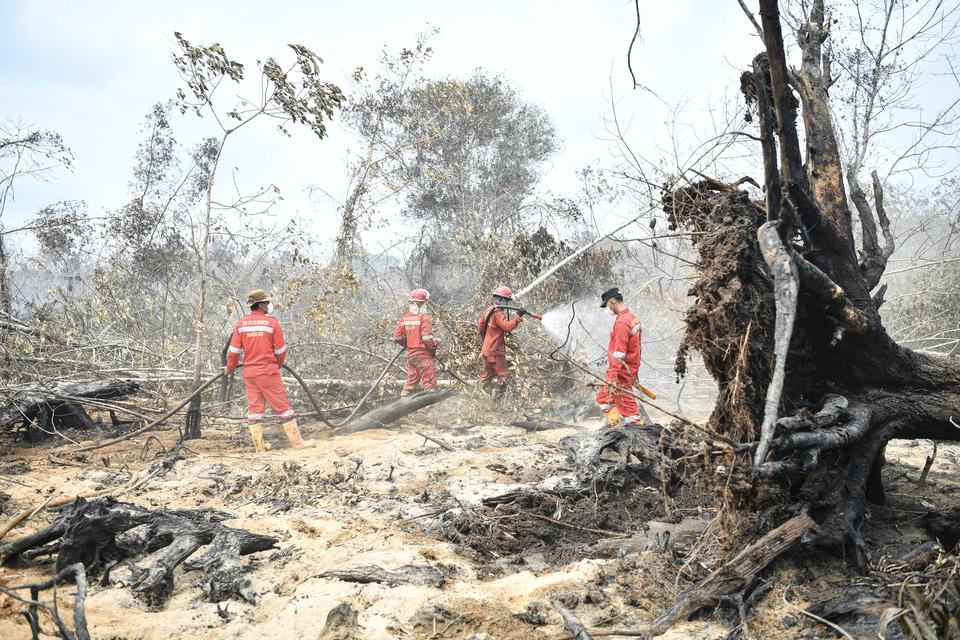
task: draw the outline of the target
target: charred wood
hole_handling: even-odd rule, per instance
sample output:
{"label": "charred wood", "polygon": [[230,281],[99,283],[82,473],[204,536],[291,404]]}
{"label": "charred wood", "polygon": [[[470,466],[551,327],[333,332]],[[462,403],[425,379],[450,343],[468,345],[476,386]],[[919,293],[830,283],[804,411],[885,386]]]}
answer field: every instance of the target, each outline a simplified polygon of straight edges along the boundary
{"label": "charred wood", "polygon": [[410,584],[436,587],[441,588],[445,581],[443,574],[437,568],[427,565],[405,565],[393,570],[387,570],[375,565],[367,565],[352,568],[322,572],[316,577],[325,578],[331,578],[347,582],[363,583],[378,583],[390,585]]}
{"label": "charred wood", "polygon": [[[187,570],[200,570],[204,573],[198,584],[209,601],[218,602],[228,598],[239,598],[253,603],[257,595],[241,572],[239,556],[275,548],[275,538],[228,527],[221,523],[231,515],[209,510],[152,511],[134,504],[120,502],[109,496],[88,501],[80,498],[64,509],[52,524],[35,533],[13,541],[0,548],[0,556],[5,564],[27,561],[26,552],[55,540],[59,542],[56,563],[58,572],[79,563],[93,576],[103,575],[107,580],[111,570],[121,563],[129,564],[133,579],[132,590],[151,607],[162,608],[172,595],[174,570],[202,547],[207,547],[201,555],[183,564]],[[137,561],[145,561],[145,567],[138,566]]]}
{"label": "charred wood", "polygon": [[21,391],[14,395],[8,404],[0,408],[0,428],[12,428],[18,424],[28,424],[35,423],[39,428],[51,433],[59,429],[76,428],[91,428],[97,426],[79,403],[85,398],[93,400],[106,400],[128,396],[138,391],[140,386],[137,382],[109,379],[100,381],[61,384],[48,387],[37,387]]}
{"label": "charred wood", "polygon": [[333,432],[338,435],[353,433],[370,429],[382,428],[418,410],[446,399],[455,394],[455,390],[449,389],[447,390],[423,391],[403,397],[392,403],[376,409],[357,417]]}

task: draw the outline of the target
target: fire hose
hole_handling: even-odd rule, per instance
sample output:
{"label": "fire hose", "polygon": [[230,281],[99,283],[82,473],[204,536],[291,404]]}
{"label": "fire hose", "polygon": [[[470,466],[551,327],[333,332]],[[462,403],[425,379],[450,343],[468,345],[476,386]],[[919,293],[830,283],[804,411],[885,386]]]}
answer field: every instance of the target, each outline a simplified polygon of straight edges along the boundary
{"label": "fire hose", "polygon": [[[737,451],[743,450],[743,445],[727,437],[706,431],[703,427],[691,420],[662,407],[630,389],[620,389],[625,393],[669,416],[694,429],[712,440],[722,442],[733,447]],[[544,354],[552,360],[557,360],[555,355],[560,357],[576,368],[599,381],[591,384],[597,386],[610,384],[606,380],[563,353],[555,350],[550,354]]]}
{"label": "fire hose", "polygon": [[383,369],[380,374],[356,406],[345,419],[337,423],[333,423],[325,418],[319,404],[315,398],[304,380],[291,368],[285,364],[283,366],[298,382],[304,390],[311,402],[317,414],[318,419],[331,429],[336,429],[345,425],[351,420],[364,405],[369,397],[382,381],[391,367],[396,361],[407,349],[401,348],[386,365]]}
{"label": "fire hose", "polygon": [[486,332],[488,325],[493,313],[496,309],[507,310],[512,310],[524,313],[538,320],[542,320],[542,315],[530,312],[524,308],[520,307],[501,305],[494,305],[485,316],[482,329],[480,333],[481,337],[485,337]]}

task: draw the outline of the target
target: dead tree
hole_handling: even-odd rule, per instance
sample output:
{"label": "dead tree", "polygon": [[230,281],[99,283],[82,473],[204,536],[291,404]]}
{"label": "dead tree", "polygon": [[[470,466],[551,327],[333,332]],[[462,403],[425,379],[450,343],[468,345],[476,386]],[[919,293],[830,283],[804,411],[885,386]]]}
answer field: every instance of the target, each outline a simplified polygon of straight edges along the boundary
{"label": "dead tree", "polygon": [[[880,284],[891,249],[881,183],[873,173],[873,208],[858,186],[848,194],[827,92],[833,81],[826,42],[830,34],[822,0],[815,0],[797,33],[803,61],[799,69],[787,68],[777,0],[760,0],[764,49],[742,79],[742,89],[759,123],[766,195],[764,204],[751,201],[746,192],[718,189],[708,181],[663,192],[664,207],[673,225],[710,233],[697,237],[699,277],[691,291],[697,300],[686,316],[686,333],[677,362],[681,374],[687,350],[697,350],[721,388],[709,428],[748,445],[751,460],[743,460],[742,499],[780,488],[784,502],[799,498],[801,508],[816,520],[815,541],[851,546],[859,570],[865,570],[867,559],[862,530],[866,499],[883,500],[879,473],[886,444],[892,438],[960,439],[949,417],[960,415],[960,359],[921,354],[898,345],[886,331],[879,312],[885,287]],[[858,257],[851,202],[859,217],[863,238]],[[806,148],[801,150],[796,122],[800,107]],[[886,243],[878,240],[878,222]],[[790,494],[788,484],[801,489]]]}

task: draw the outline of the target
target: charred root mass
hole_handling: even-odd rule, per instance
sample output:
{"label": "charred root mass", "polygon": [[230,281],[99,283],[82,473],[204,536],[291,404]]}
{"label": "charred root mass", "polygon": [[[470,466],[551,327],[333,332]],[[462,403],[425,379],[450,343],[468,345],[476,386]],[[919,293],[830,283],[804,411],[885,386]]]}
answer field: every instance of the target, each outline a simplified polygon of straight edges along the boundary
{"label": "charred root mass", "polygon": [[[823,0],[813,0],[797,34],[802,66],[788,71],[777,0],[760,0],[764,50],[741,79],[741,88],[759,127],[764,170],[765,202],[752,202],[748,194],[714,180],[665,190],[662,201],[672,225],[705,233],[697,236],[698,278],[690,292],[697,299],[687,316],[687,330],[677,362],[680,375],[688,351],[697,350],[721,390],[708,427],[739,443],[735,502],[753,508],[773,494],[779,507],[799,507],[816,520],[814,540],[851,547],[858,568],[865,570],[868,560],[861,530],[867,499],[883,500],[880,472],[886,443],[893,438],[960,439],[949,418],[960,414],[960,359],[917,354],[896,344],[886,332],[879,311],[883,296],[882,276],[893,247],[880,181],[874,176],[872,208],[853,171],[843,171],[827,90],[831,85],[829,51],[823,46],[830,33]],[[858,249],[854,240],[852,211],[859,215],[863,241]],[[802,154],[797,126],[800,107],[806,148]]]}
{"label": "charred root mass", "polygon": [[[0,429],[5,430],[13,429],[20,425],[33,428],[26,432],[31,441],[43,440],[44,436],[66,430],[96,428],[96,424],[81,404],[83,400],[107,400],[125,397],[139,391],[139,385],[135,382],[110,379],[100,381],[63,384],[33,388],[17,392],[6,406],[0,407]],[[120,422],[111,414],[115,425]]]}
{"label": "charred root mass", "polygon": [[674,471],[674,462],[671,456],[669,431],[657,425],[608,429],[602,431],[582,433],[566,437],[561,440],[569,458],[575,466],[575,476],[581,488],[595,485],[622,487],[627,483],[640,485],[670,487]]}
{"label": "charred root mass", "polygon": [[80,498],[64,509],[49,526],[0,547],[0,560],[6,565],[34,562],[41,556],[54,555],[57,574],[79,562],[89,578],[99,577],[102,584],[121,581],[130,585],[136,595],[152,608],[164,608],[173,591],[174,570],[181,564],[188,570],[198,570],[203,573],[197,583],[208,601],[219,602],[232,597],[255,603],[256,595],[240,564],[240,556],[275,548],[277,539],[222,525],[232,515],[208,509],[193,510],[155,511],[107,497],[88,501]]}
{"label": "charred root mass", "polygon": [[[885,332],[875,308],[862,311],[827,273],[805,258],[802,243],[788,243],[786,253],[796,266],[798,290],[782,388],[775,400],[773,429],[765,435],[763,410],[775,372],[777,323],[783,316],[774,276],[764,259],[757,233],[764,225],[761,208],[743,192],[718,191],[708,182],[666,193],[667,212],[676,226],[710,232],[698,237],[698,278],[690,292],[697,299],[686,317],[687,329],[678,360],[679,374],[689,351],[698,351],[719,386],[719,397],[709,423],[710,429],[748,445],[742,449],[753,457],[760,446],[766,447],[754,466],[745,458],[739,461],[741,481],[729,485],[746,489],[737,502],[756,506],[757,497],[780,487],[781,504],[800,499],[801,507],[817,518],[816,537],[821,543],[849,545],[860,571],[866,568],[867,556],[861,532],[867,498],[881,502],[883,493],[879,472],[886,443],[893,438],[959,439],[960,432],[948,422],[951,415],[960,415],[960,360],[927,356],[899,347]],[[786,489],[801,486],[799,493]]]}

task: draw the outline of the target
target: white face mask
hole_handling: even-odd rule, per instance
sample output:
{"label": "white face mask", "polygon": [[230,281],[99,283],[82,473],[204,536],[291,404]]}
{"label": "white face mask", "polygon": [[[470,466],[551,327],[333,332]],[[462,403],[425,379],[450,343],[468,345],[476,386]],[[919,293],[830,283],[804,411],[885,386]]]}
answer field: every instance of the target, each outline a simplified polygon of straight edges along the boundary
{"label": "white face mask", "polygon": [[275,308],[272,302],[269,302],[267,306],[267,314],[271,314],[274,312]]}
{"label": "white face mask", "polygon": [[421,307],[421,303],[415,302],[410,302],[408,308],[410,313],[419,314]]}

